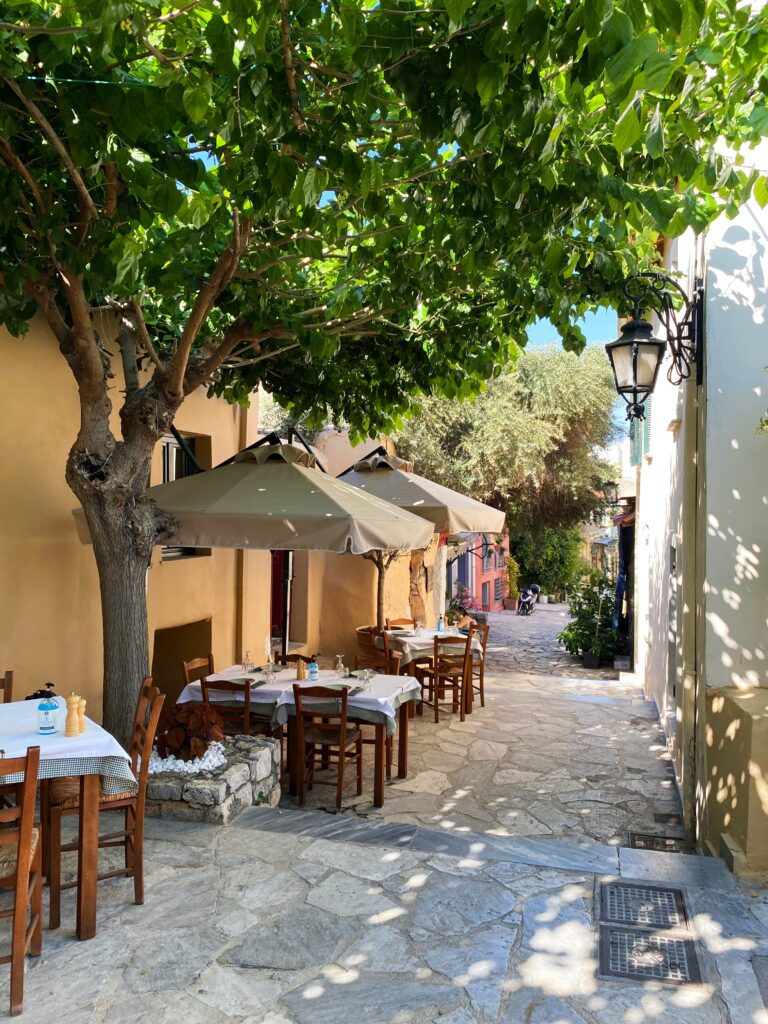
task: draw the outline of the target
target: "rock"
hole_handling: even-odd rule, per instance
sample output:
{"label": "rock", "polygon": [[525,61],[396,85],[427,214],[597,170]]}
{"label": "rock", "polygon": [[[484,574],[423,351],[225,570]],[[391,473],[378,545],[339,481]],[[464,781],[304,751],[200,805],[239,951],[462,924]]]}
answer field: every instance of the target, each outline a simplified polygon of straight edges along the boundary
{"label": "rock", "polygon": [[390,911],[397,911],[396,905],[384,895],[380,887],[337,870],[314,887],[307,898],[307,903],[334,915],[343,916],[371,915],[375,916]]}
{"label": "rock", "polygon": [[225,768],[218,777],[220,780],[225,782],[231,791],[236,791],[249,782],[251,777],[250,770],[250,766],[248,762],[238,761]]}
{"label": "rock", "polygon": [[424,886],[416,891],[416,899],[410,908],[407,921],[409,927],[421,928],[434,933],[452,935],[463,933],[468,927],[473,928],[498,919],[513,909],[516,902],[514,894],[497,882],[485,879],[435,873],[430,875]]}
{"label": "rock", "polygon": [[418,773],[401,782],[391,786],[392,790],[415,793],[424,793],[438,795],[450,788],[451,784],[448,778],[444,773],[433,770],[429,770]]}
{"label": "rock", "polygon": [[184,801],[190,803],[211,806],[222,803],[227,795],[227,785],[223,781],[203,779],[191,779],[184,787],[182,795]]}
{"label": "rock", "polygon": [[252,781],[260,782],[271,776],[274,763],[272,749],[265,747],[254,751],[251,757],[249,765],[250,771],[250,777]]}
{"label": "rock", "polygon": [[392,926],[384,925],[374,928],[348,948],[340,959],[342,966],[363,972],[386,973],[413,973],[421,967],[421,961],[413,953],[405,937]]}
{"label": "rock", "polygon": [[303,906],[297,909],[281,915],[272,923],[259,924],[247,932],[240,943],[231,948],[220,958],[221,962],[244,968],[261,968],[271,970],[301,970],[318,966],[336,960],[341,947],[358,928],[358,923],[346,918],[331,915],[311,906]]}
{"label": "rock", "polygon": [[183,780],[178,776],[171,777],[167,774],[162,774],[152,777],[151,775],[148,780],[147,791],[147,799],[159,801],[170,800],[178,800],[182,799]]}
{"label": "rock", "polygon": [[320,978],[294,989],[282,997],[282,1001],[299,1024],[339,1024],[361,1020],[369,1024],[389,1024],[394,1021],[406,1022],[414,1020],[437,1021],[443,1011],[454,1009],[460,998],[460,990],[450,985],[438,985],[416,982],[398,982],[394,984],[388,979],[361,977],[349,983],[339,984]]}
{"label": "rock", "polygon": [[499,925],[422,952],[429,967],[450,979],[453,983],[465,987],[469,995],[473,1009],[495,1020],[500,1010],[510,952],[518,933],[517,927]]}
{"label": "rock", "polygon": [[391,876],[415,867],[420,861],[412,854],[405,851],[349,844],[319,839],[311,843],[300,855],[300,862],[307,860],[372,881],[380,881]]}

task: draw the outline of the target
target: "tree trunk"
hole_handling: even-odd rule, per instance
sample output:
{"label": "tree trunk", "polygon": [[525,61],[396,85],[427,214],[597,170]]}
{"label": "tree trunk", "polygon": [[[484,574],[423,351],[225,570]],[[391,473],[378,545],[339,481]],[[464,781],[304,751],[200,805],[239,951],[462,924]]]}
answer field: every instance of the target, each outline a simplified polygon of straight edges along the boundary
{"label": "tree trunk", "polygon": [[384,604],[386,575],[387,567],[382,559],[376,560],[377,572],[377,628],[382,629],[384,626]]}
{"label": "tree trunk", "polygon": [[426,624],[426,588],[424,580],[425,573],[424,564],[424,550],[411,551],[410,560],[410,613],[414,621]]}

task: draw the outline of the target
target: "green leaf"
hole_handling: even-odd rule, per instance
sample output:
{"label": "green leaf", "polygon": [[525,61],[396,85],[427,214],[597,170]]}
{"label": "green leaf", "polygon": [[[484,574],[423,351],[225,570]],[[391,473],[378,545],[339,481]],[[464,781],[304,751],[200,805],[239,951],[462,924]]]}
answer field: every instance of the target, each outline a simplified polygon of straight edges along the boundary
{"label": "green leaf", "polygon": [[664,133],[659,104],[656,108],[650,120],[646,136],[645,143],[648,154],[655,159],[661,158],[664,154]]}
{"label": "green leaf", "polygon": [[380,160],[372,158],[367,160],[363,168],[360,185],[361,193],[364,199],[372,192],[376,192],[382,187],[384,179]]}
{"label": "green leaf", "polygon": [[197,84],[191,85],[184,89],[183,98],[184,109],[195,124],[202,122],[207,115],[212,95],[212,80],[207,77],[202,77]]}
{"label": "green leaf", "polygon": [[764,176],[756,179],[753,189],[754,198],[761,208],[768,206],[768,177]]}
{"label": "green leaf", "polygon": [[506,76],[505,71],[501,66],[488,62],[481,67],[477,79],[476,89],[482,103],[485,107],[497,96],[501,93],[504,86]]}
{"label": "green leaf", "polygon": [[614,146],[619,153],[623,153],[631,148],[641,136],[642,131],[636,111],[634,101],[627,106],[615,126],[612,135],[612,141]]}
{"label": "green leaf", "polygon": [[452,22],[457,26],[461,25],[464,15],[471,5],[472,0],[444,0],[446,9]]}
{"label": "green leaf", "polygon": [[768,135],[768,105],[758,103],[754,107],[747,119],[747,124],[761,135]]}

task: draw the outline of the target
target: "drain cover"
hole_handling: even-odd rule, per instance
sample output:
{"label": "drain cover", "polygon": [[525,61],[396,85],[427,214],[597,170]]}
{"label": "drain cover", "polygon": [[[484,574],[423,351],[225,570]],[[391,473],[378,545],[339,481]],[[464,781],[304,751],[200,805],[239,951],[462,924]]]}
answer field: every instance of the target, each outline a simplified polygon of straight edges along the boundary
{"label": "drain cover", "polygon": [[630,848],[642,849],[674,853],[682,853],[684,845],[681,838],[657,835],[648,833],[634,832],[628,832]]}
{"label": "drain cover", "polygon": [[655,980],[677,984],[700,982],[701,975],[692,939],[600,926],[600,971],[603,976],[625,978],[635,980]]}
{"label": "drain cover", "polygon": [[602,922],[661,928],[675,928],[688,926],[682,890],[672,888],[665,888],[648,885],[616,882],[601,885],[601,918]]}

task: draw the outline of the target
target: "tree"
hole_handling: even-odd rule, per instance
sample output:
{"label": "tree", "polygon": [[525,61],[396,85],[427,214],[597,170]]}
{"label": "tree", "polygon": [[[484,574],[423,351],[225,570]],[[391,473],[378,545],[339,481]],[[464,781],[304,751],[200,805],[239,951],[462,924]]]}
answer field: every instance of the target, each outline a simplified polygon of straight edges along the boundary
{"label": "tree", "polygon": [[614,434],[612,415],[616,397],[609,365],[602,348],[589,348],[580,356],[552,347],[521,352],[513,369],[489,383],[486,390],[474,400],[458,404],[435,396],[424,401],[420,415],[408,421],[397,438],[399,452],[414,463],[423,475],[506,510],[511,532],[568,526],[584,520],[601,502],[595,488],[611,471],[599,452]]}
{"label": "tree", "polygon": [[568,589],[574,585],[589,567],[581,559],[582,536],[578,525],[557,529],[547,526],[535,530],[516,530],[510,540],[520,564],[521,573],[527,582],[539,584],[545,593],[554,593]]}
{"label": "tree", "polygon": [[[288,0],[216,0],[53,3],[49,0],[0,0],[0,322],[22,335],[32,315],[42,314],[73,374],[80,398],[81,424],[66,465],[67,480],[85,510],[99,571],[104,619],[105,724],[125,737],[138,684],[147,666],[145,576],[153,545],[172,534],[174,525],[144,497],[152,451],[187,394],[200,386],[240,403],[261,382],[293,413],[340,416],[362,433],[388,428],[425,393],[467,396],[506,364],[512,342],[536,316],[549,315],[571,348],[584,342],[573,321],[594,303],[613,301],[625,271],[652,257],[656,235],[704,225],[749,194],[755,182],[715,148],[720,134],[739,144],[766,128],[764,19],[729,0],[587,0],[578,4],[450,0],[425,8],[395,0],[384,7],[312,0],[293,11]],[[110,430],[112,347],[118,354],[125,383],[118,438]]]}

